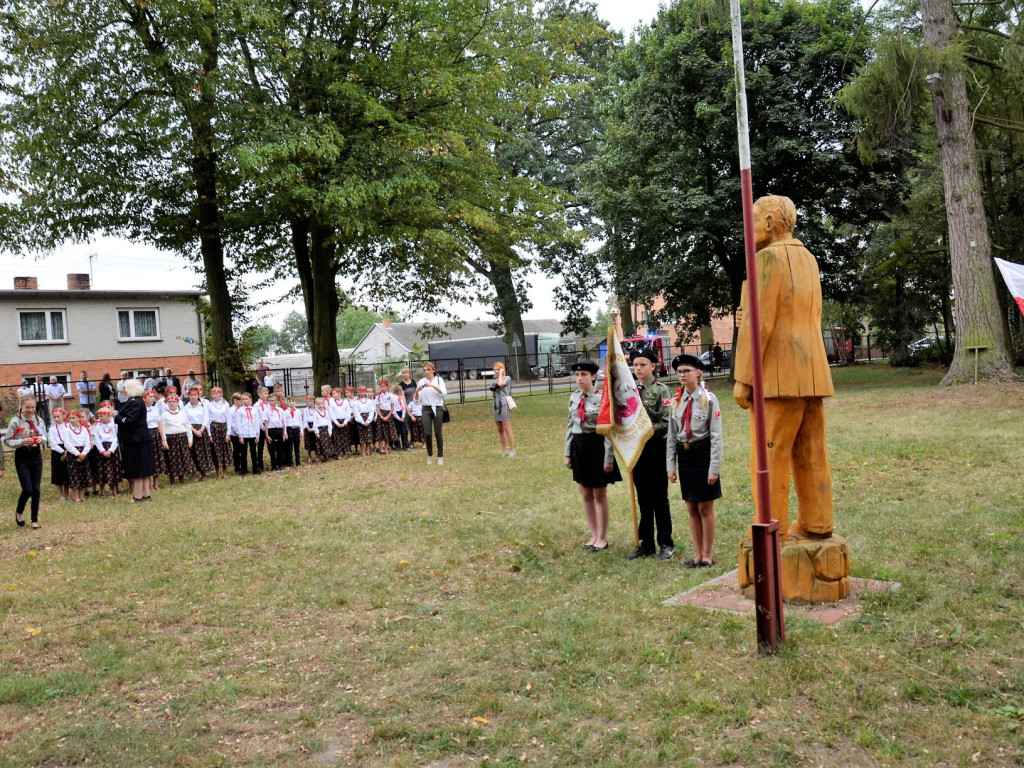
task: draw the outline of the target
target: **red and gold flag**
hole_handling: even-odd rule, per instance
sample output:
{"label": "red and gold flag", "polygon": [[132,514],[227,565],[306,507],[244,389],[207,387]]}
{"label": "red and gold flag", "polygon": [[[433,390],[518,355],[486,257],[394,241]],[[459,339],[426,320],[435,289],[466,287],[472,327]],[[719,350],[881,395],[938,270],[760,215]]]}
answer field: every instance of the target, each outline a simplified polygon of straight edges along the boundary
{"label": "red and gold flag", "polygon": [[640,395],[614,328],[609,327],[605,373],[597,431],[611,441],[620,462],[627,471],[632,471],[647,441],[653,434],[653,427],[641,400]]}

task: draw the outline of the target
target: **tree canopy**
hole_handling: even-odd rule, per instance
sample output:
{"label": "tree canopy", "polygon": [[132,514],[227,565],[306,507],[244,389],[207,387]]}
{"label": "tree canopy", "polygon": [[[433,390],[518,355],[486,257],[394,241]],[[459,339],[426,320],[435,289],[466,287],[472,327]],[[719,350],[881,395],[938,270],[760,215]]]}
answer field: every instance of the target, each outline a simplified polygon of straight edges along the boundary
{"label": "tree canopy", "polygon": [[[589,169],[590,193],[607,233],[601,253],[611,265],[617,287],[635,302],[661,295],[666,304],[656,320],[678,323],[692,330],[738,306],[744,267],[731,45],[728,19],[698,0],[686,0],[664,9],[615,62],[615,81],[604,99],[606,128],[601,150]],[[857,34],[864,17],[859,4],[844,0],[810,3],[757,1],[744,5],[744,29],[754,194],[785,194],[798,206],[797,234],[819,259],[826,295],[842,300],[859,284],[864,229],[897,204],[900,178],[887,169],[866,167],[855,152],[856,121],[833,101],[855,63],[863,58],[869,40]]]}

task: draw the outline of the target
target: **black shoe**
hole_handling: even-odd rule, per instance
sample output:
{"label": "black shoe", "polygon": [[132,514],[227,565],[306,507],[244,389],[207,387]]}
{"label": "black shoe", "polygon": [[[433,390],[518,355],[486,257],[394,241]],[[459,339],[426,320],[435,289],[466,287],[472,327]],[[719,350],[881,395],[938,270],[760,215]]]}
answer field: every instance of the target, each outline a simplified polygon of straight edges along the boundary
{"label": "black shoe", "polygon": [[694,559],[690,559],[684,563],[684,567],[691,569],[695,568],[700,567],[700,562]]}
{"label": "black shoe", "polygon": [[626,557],[627,560],[634,560],[647,557],[652,557],[655,553],[651,550],[647,550],[642,548],[638,548]]}
{"label": "black shoe", "polygon": [[[23,515],[16,512],[15,517],[16,525],[20,527],[24,527],[25,523]],[[19,516],[23,519],[18,520]]]}
{"label": "black shoe", "polygon": [[666,561],[672,559],[674,555],[674,547],[668,546],[662,546],[657,556],[658,560]]}
{"label": "black shoe", "polygon": [[709,561],[702,561],[698,563],[696,567],[701,568],[709,568],[715,565],[715,561],[713,559]]}

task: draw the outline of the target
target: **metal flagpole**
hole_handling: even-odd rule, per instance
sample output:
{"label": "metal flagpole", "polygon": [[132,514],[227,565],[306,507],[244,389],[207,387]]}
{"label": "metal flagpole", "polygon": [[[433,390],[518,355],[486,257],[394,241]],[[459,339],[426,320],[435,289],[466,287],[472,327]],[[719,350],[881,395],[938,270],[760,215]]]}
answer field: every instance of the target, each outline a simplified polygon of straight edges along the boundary
{"label": "metal flagpole", "polygon": [[754,419],[757,470],[756,474],[757,520],[751,527],[754,565],[757,640],[760,650],[775,652],[784,640],[784,627],[780,564],[780,537],[778,521],[771,518],[764,397],[758,277],[756,260],[752,184],[742,39],[740,0],[730,0],[733,56],[736,96],[736,106],[747,283],[748,313],[742,320],[750,329],[750,349],[752,361],[752,404]]}

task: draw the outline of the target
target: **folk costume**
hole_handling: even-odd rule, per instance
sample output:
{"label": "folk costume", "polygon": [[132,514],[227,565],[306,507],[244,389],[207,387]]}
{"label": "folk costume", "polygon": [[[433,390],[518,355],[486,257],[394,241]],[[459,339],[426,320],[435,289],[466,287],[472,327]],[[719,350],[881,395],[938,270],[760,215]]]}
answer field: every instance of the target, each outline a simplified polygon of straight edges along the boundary
{"label": "folk costume", "polygon": [[69,424],[65,433],[65,450],[68,456],[68,467],[69,485],[71,489],[82,490],[89,488],[94,484],[88,456],[92,448],[92,436],[88,427],[82,424],[74,425]]}
{"label": "folk costume", "polygon": [[[230,443],[228,439],[228,422],[231,410],[230,404],[222,398],[218,399],[214,397],[207,405],[207,411],[209,419],[209,429],[212,446],[211,457],[215,466],[219,468],[226,469],[232,461]],[[214,388],[211,392],[215,395],[223,392],[218,388]]]}
{"label": "folk costume", "polygon": [[[63,422],[58,423],[55,418],[58,414],[63,415],[63,409],[57,408],[51,414],[53,422],[48,432],[50,451],[51,485],[57,486],[62,489],[69,485],[67,456],[64,445],[65,439],[64,434],[67,429],[67,424]],[[61,493],[63,498],[63,489]]]}
{"label": "folk costume", "polygon": [[[201,400],[197,400],[196,406],[187,401],[182,408],[193,432],[193,439],[190,448],[190,452],[194,468],[203,476],[212,473],[214,469],[210,431],[210,416],[208,408]],[[200,432],[197,436],[196,431]]]}
{"label": "folk costume", "polygon": [[161,418],[160,426],[163,440],[166,445],[167,473],[172,480],[176,478],[182,479],[196,471],[192,458],[191,449],[193,442],[193,433],[188,418],[181,408],[177,407],[179,402],[176,395],[171,395],[166,398],[168,402],[168,409]]}
{"label": "folk costume", "polygon": [[93,427],[93,445],[97,455],[97,474],[93,481],[100,485],[109,485],[115,492],[123,478],[123,469],[121,455],[118,440],[117,428],[113,421],[106,423],[100,421]]}

